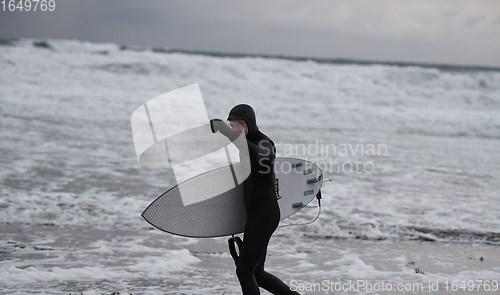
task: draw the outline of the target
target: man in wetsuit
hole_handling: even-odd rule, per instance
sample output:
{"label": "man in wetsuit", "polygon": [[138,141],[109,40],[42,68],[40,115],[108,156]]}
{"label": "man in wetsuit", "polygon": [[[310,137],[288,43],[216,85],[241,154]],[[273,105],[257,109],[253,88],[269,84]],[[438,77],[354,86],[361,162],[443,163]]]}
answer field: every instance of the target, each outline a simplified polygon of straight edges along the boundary
{"label": "man in wetsuit", "polygon": [[293,291],[283,282],[278,278],[264,271],[264,266],[269,240],[276,229],[280,219],[280,212],[276,196],[274,165],[276,151],[273,141],[258,129],[254,110],[249,105],[241,104],[234,107],[230,112],[228,118],[231,128],[219,119],[211,120],[212,133],[218,131],[233,141],[244,131],[246,136],[250,160],[251,172],[249,176],[244,182],[244,196],[247,218],[244,233],[244,239],[237,262],[236,272],[244,295],[260,294],[259,286],[274,294],[300,294]]}

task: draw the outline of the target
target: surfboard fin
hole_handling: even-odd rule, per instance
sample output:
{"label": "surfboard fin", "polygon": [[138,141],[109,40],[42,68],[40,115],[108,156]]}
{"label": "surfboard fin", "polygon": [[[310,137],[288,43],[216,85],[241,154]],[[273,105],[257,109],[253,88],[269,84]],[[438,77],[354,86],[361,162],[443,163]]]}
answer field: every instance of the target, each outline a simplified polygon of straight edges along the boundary
{"label": "surfboard fin", "polygon": [[318,206],[312,206],[305,204],[304,204],[301,202],[297,203],[292,204],[292,207],[295,208],[315,208]]}
{"label": "surfboard fin", "polygon": [[299,167],[304,165],[304,162],[300,161],[302,162],[298,162],[292,165],[292,169],[293,168]]}
{"label": "surfboard fin", "polygon": [[302,208],[307,206],[308,205],[304,205],[303,202],[300,202],[292,204],[292,207],[297,208]]}
{"label": "surfboard fin", "polygon": [[307,180],[308,185],[309,184],[316,183],[321,183],[333,181],[331,179],[327,179],[323,180],[321,179],[314,178]]}

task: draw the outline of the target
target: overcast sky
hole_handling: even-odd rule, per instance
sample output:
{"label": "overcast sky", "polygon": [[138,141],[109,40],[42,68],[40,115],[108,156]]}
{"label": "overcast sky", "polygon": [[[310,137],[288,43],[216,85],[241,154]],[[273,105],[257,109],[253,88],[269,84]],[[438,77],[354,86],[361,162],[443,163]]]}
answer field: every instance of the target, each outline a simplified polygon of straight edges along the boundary
{"label": "overcast sky", "polygon": [[163,46],[180,49],[269,54],[334,58],[350,58],[368,60],[397,61],[474,65],[479,65],[500,67],[500,0],[494,0],[322,0],[213,1],[205,0],[196,1],[138,0],[55,0],[56,8],[54,12],[0,12],[0,38],[61,38],[134,45]]}

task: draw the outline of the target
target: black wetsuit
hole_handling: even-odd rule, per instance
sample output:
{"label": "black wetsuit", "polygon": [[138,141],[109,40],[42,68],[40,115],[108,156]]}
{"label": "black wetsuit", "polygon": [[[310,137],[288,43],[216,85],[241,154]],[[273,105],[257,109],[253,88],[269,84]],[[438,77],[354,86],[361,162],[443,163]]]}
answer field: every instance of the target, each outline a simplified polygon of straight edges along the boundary
{"label": "black wetsuit", "polygon": [[[264,271],[264,266],[269,240],[276,229],[280,219],[280,212],[276,196],[274,167],[275,155],[275,147],[273,141],[258,129],[253,109],[247,105],[237,105],[230,111],[228,119],[235,119],[244,120],[248,127],[247,142],[250,160],[251,170],[250,176],[244,182],[244,195],[247,217],[244,233],[244,238],[237,264],[236,272],[244,295],[260,294],[259,286],[274,294],[300,294],[293,291],[283,282],[278,278]],[[220,130],[225,136],[234,137],[228,130]]]}

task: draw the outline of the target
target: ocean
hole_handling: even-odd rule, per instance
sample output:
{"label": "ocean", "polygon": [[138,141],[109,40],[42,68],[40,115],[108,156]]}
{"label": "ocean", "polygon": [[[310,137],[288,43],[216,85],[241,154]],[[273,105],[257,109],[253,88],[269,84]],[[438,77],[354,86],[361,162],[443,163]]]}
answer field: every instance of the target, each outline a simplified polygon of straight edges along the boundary
{"label": "ocean", "polygon": [[[323,185],[322,213],[312,225],[278,228],[270,243],[267,264],[269,269],[298,291],[307,294],[358,294],[497,293],[500,277],[500,72],[498,68],[365,62],[207,53],[67,40],[20,40],[0,40],[0,294],[241,294],[227,247],[227,238],[197,239],[173,236],[154,229],[141,218],[141,213],[155,198],[175,184],[172,170],[140,167],[135,152],[130,120],[135,109],[156,96],[198,82],[209,118],[225,118],[234,105],[246,103],[255,107],[259,128],[277,143],[278,155],[306,158],[321,166],[328,182]],[[285,220],[281,224],[302,223],[314,219],[318,210],[311,207]]]}

